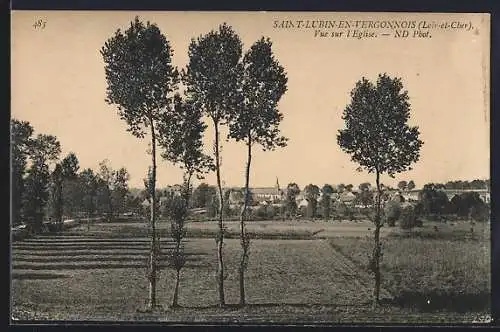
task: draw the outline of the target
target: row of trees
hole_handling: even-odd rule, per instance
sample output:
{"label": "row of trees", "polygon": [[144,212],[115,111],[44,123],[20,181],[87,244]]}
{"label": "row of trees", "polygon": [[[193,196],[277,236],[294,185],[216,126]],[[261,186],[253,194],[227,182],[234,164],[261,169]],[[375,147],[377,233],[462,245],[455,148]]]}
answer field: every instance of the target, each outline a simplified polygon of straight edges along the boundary
{"label": "row of trees", "polygon": [[[224,236],[223,211],[227,201],[222,187],[221,162],[221,130],[224,125],[228,126],[228,139],[244,142],[247,150],[247,160],[245,170],[245,197],[240,216],[242,254],[239,268],[240,284],[240,303],[245,304],[244,272],[248,263],[250,242],[246,233],[245,224],[249,202],[249,178],[252,156],[252,148],[258,143],[265,151],[285,146],[287,139],[280,135],[278,126],[284,116],[277,109],[278,102],[286,90],[287,78],[284,70],[273,56],[270,39],[264,37],[255,42],[243,56],[241,39],[228,24],[221,24],[218,29],[191,40],[188,51],[189,64],[180,71],[171,63],[173,51],[169,42],[156,25],[140,22],[137,16],[126,31],[117,30],[100,50],[104,60],[107,85],[107,103],[117,105],[120,117],[127,122],[129,131],[138,138],[143,138],[149,129],[152,164],[145,181],[150,203],[151,248],[149,264],[149,309],[157,307],[156,294],[158,243],[155,224],[158,211],[156,193],[157,146],[161,148],[163,159],[180,165],[184,170],[182,203],[177,202],[178,198],[173,199],[168,208],[169,217],[177,225],[171,229],[179,229],[186,215],[182,210],[187,208],[192,175],[202,177],[206,172],[215,170],[217,182],[218,224],[219,231],[216,239],[218,268],[217,281],[220,305],[225,305],[223,245]],[[204,114],[214,129],[213,158],[203,154],[201,137],[207,125],[200,120]],[[180,243],[182,231],[175,231],[176,242]]]}
{"label": "row of trees", "polygon": [[29,122],[11,119],[12,183],[12,220],[13,224],[27,223],[31,230],[36,232],[40,231],[44,219],[50,219],[60,225],[65,217],[69,218],[95,215],[93,214],[105,215],[109,218],[114,218],[118,214],[129,210],[132,204],[133,198],[129,195],[128,184],[129,174],[124,167],[114,171],[107,160],[101,161],[98,173],[89,168],[81,170],[77,156],[71,152],[60,161],[61,145],[55,136],[43,134],[34,135],[34,130]]}
{"label": "row of trees", "polygon": [[445,189],[454,190],[465,190],[474,189],[478,190],[485,189],[489,190],[490,188],[490,180],[485,180],[475,179],[475,180],[468,182],[470,181],[460,181],[462,180],[454,181],[449,181],[444,184],[443,185]]}
{"label": "row of trees", "polygon": [[411,180],[408,182],[404,180],[400,181],[399,181],[397,186],[399,190],[406,191],[410,191],[414,189],[415,189],[415,184],[413,180]]}
{"label": "row of trees", "polygon": [[50,181],[50,166],[58,159],[61,152],[61,147],[59,142],[55,136],[44,134],[39,134],[35,136],[33,127],[28,122],[11,119],[11,158],[12,162],[11,166],[12,174],[12,220],[13,224],[18,224],[26,220],[32,228],[37,230],[41,228],[49,196],[48,188]]}
{"label": "row of trees", "polygon": [[482,200],[477,192],[470,191],[454,195],[450,201],[445,192],[442,191],[443,187],[439,184],[430,183],[425,185],[419,193],[419,203],[417,210],[419,214],[427,216],[439,216],[452,214],[461,217],[468,217],[478,221],[485,221],[489,216],[489,208],[487,203]]}
{"label": "row of trees", "polygon": [[[419,195],[419,200],[406,205],[404,196],[395,193],[391,194],[387,191],[382,191],[383,219],[388,226],[395,226],[396,222],[403,228],[410,228],[421,225],[423,220],[440,219],[440,218],[449,219],[463,218],[480,222],[487,221],[489,217],[489,204],[483,201],[477,192],[470,191],[457,194],[450,200],[446,194],[442,191],[440,186],[431,183],[425,185]],[[297,216],[309,218],[322,218],[326,220],[344,219],[355,220],[359,218],[365,219],[365,212],[373,205],[375,194],[368,183],[364,183],[359,186],[354,199],[350,204],[339,200],[331,200],[332,186],[327,184],[320,189],[316,186],[311,184],[303,188],[306,194],[307,205],[298,207],[290,201],[287,205],[286,199],[276,202],[279,204],[254,204],[250,212],[250,219],[255,220],[283,219]],[[205,207],[209,218],[215,217],[216,209],[210,205],[216,195],[216,188],[203,183],[193,191],[193,199],[196,195],[199,199],[191,201],[190,206]],[[224,217],[235,217],[238,210],[238,202],[233,209],[226,205],[224,211]],[[239,202],[240,195],[236,195],[232,200]],[[296,186],[292,185],[288,188],[288,192],[292,191]],[[322,197],[318,200],[318,190]]]}
{"label": "row of trees", "polygon": [[[279,204],[279,208],[262,208],[253,213],[253,217],[263,218],[266,216],[270,218],[279,215],[283,217],[294,217],[299,211],[302,216],[313,218],[320,216],[328,220],[332,214],[341,214],[348,217],[353,214],[352,207],[362,208],[372,206],[374,202],[375,193],[370,183],[366,182],[360,184],[355,192],[350,188],[341,191],[338,186],[326,184],[320,188],[313,184],[307,185],[302,192],[307,202],[307,206],[298,211],[297,196],[301,191],[298,185],[294,183],[288,185],[282,198],[271,202]],[[483,209],[486,204],[480,199],[479,194],[472,192],[464,192],[449,200],[447,195],[439,189],[444,189],[442,185],[431,183],[425,185],[419,193],[419,203],[416,209],[417,216],[429,216],[435,214],[455,214],[462,217],[471,209],[478,211]],[[205,183],[202,183],[194,190],[190,207],[201,208],[206,208],[208,218],[213,218],[218,214],[215,208],[217,205],[216,188]],[[381,184],[382,202],[388,202],[394,195],[400,203],[405,201],[404,197],[393,192]],[[353,200],[347,204],[341,200],[332,200],[332,195],[347,191],[353,192],[355,196]],[[244,191],[231,189],[232,202],[237,205],[243,202]],[[405,183],[397,185],[402,190],[412,190],[414,186],[413,180],[409,185]],[[234,212],[227,203],[223,212],[225,216],[233,216]],[[225,191],[225,199],[228,200],[230,191]],[[250,203],[251,206],[260,204],[256,201]]]}

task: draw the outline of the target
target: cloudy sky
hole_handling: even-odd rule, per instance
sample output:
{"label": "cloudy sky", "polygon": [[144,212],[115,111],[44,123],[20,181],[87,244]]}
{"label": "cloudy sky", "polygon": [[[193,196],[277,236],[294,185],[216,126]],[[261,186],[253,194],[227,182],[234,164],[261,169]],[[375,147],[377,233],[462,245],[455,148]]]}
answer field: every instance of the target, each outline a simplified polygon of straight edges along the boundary
{"label": "cloudy sky", "polygon": [[[283,134],[289,138],[289,147],[273,152],[263,152],[256,148],[251,173],[251,186],[273,186],[278,176],[281,185],[296,181],[301,187],[309,184],[374,182],[373,175],[356,172],[356,165],[336,144],[336,134],[343,126],[341,114],[349,100],[349,94],[357,80],[364,76],[374,80],[382,71],[401,78],[409,93],[412,110],[411,123],[419,126],[423,144],[420,160],[411,171],[400,174],[394,180],[382,176],[382,182],[393,185],[400,180],[413,180],[420,188],[424,183],[489,178],[489,18],[481,15],[461,16],[424,14],[296,13],[93,12],[14,12],[12,18],[12,117],[31,122],[36,132],[56,135],[62,145],[64,155],[71,151],[77,154],[82,168],[97,168],[99,161],[108,158],[114,168],[125,166],[131,175],[130,186],[140,187],[150,164],[150,156],[146,154],[148,140],[137,139],[126,131],[126,124],[118,116],[116,106],[104,103],[106,85],[103,62],[99,50],[118,28],[126,29],[135,16],[156,23],[169,40],[174,50],[174,64],[182,69],[188,62],[187,49],[191,38],[208,32],[224,22],[232,26],[242,39],[245,52],[261,35],[272,38],[275,56],[288,73],[288,89],[278,106],[285,117],[281,127]],[[436,31],[431,38],[399,38],[388,37],[372,39],[334,38],[315,38],[312,29],[273,29],[274,20],[374,20],[381,19],[471,21],[474,28],[469,31],[456,30]],[[222,176],[227,186],[244,186],[245,147],[240,143],[224,142],[222,150]],[[181,170],[161,160],[158,165],[158,181],[160,186],[181,182]],[[206,140],[207,151],[211,150],[213,132],[208,130]],[[33,25],[39,18],[46,22],[44,29],[34,29]],[[212,173],[205,181],[215,184],[215,177]]]}

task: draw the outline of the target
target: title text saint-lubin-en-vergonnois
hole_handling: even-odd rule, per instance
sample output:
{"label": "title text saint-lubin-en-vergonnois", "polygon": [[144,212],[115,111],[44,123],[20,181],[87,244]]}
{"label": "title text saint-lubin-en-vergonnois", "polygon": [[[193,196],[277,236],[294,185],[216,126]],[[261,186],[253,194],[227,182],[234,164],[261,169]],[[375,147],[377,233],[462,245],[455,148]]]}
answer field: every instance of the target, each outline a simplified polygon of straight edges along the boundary
{"label": "title text saint-lubin-en-vergonnois", "polygon": [[275,20],[273,24],[273,28],[292,28],[319,29],[326,28],[324,29],[338,28],[342,29],[344,28],[348,29],[352,28],[371,29],[387,28],[394,29],[412,29],[417,27],[417,21],[413,20]]}

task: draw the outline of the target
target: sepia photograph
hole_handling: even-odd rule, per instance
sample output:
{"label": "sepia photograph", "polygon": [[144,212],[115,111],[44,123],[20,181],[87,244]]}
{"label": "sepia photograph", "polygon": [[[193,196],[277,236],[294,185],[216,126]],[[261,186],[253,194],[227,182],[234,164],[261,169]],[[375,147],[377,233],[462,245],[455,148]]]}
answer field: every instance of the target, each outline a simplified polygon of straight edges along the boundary
{"label": "sepia photograph", "polygon": [[161,322],[167,324],[491,324],[490,173],[490,14],[479,13],[100,11],[11,11],[11,79],[10,166],[11,176],[10,323],[93,322]]}

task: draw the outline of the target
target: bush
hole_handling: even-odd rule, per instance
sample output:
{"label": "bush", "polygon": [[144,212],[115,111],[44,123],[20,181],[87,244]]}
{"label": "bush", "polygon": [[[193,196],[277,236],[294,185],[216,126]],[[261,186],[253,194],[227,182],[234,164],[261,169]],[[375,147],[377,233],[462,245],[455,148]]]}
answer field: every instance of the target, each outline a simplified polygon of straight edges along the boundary
{"label": "bush", "polygon": [[62,229],[63,224],[62,223],[52,222],[48,222],[50,223],[46,223],[47,228],[49,232],[53,233],[58,232],[60,232]]}
{"label": "bush", "polygon": [[299,212],[301,216],[302,217],[306,217],[307,215],[307,206],[300,206],[299,211]]}
{"label": "bush", "polygon": [[278,213],[277,208],[271,205],[270,205],[266,207],[266,217],[269,219],[273,219]]}
{"label": "bush", "polygon": [[267,211],[266,206],[259,206],[255,211],[255,215],[260,219],[265,219],[267,216]]}
{"label": "bush", "polygon": [[395,226],[395,222],[400,218],[401,214],[401,205],[399,200],[392,200],[387,203],[387,204],[385,208],[385,215],[387,224],[391,227]]}
{"label": "bush", "polygon": [[471,218],[475,221],[482,222],[486,222],[489,217],[489,210],[486,204],[482,203],[475,206],[473,206],[470,210],[470,214]]}
{"label": "bush", "polygon": [[415,210],[413,206],[408,206],[404,208],[403,208],[400,214],[399,220],[399,224],[400,228],[405,229],[411,229],[415,227],[421,227],[422,225],[422,221],[418,218],[417,217]]}

